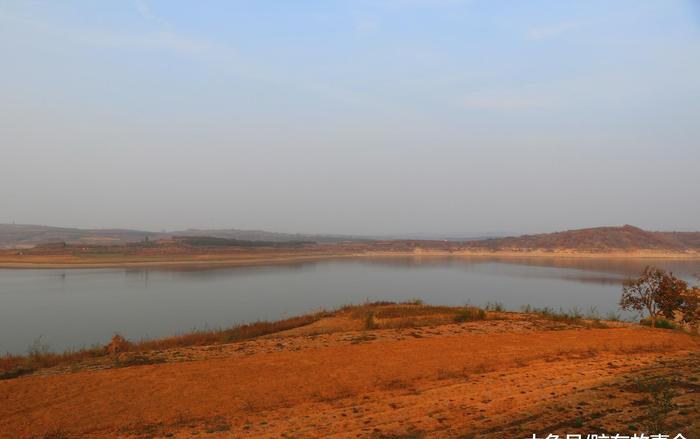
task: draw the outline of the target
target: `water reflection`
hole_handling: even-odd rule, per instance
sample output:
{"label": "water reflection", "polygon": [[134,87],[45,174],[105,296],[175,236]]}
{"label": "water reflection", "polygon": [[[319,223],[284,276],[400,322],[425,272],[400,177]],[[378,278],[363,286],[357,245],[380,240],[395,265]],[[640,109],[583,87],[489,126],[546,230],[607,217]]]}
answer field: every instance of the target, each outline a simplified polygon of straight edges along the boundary
{"label": "water reflection", "polygon": [[434,257],[393,257],[367,258],[371,263],[394,266],[415,267],[446,264],[450,263],[474,265],[498,263],[502,264],[560,268],[596,272],[607,272],[621,275],[626,278],[639,276],[647,265],[653,265],[673,272],[677,275],[686,278],[691,279],[700,273],[700,261],[689,259],[615,258],[557,257],[520,257],[476,256],[442,257]]}
{"label": "water reflection", "polygon": [[0,351],[22,352],[39,336],[57,350],[106,342],[115,331],[130,338],[159,337],[196,328],[228,326],[234,323],[263,319],[276,319],[306,312],[322,307],[329,309],[348,303],[359,303],[365,300],[406,300],[420,298],[432,304],[460,305],[467,303],[483,305],[490,301],[500,301],[511,310],[526,304],[539,307],[588,309],[595,306],[602,314],[617,310],[621,282],[627,278],[637,276],[648,263],[673,271],[689,281],[700,269],[700,261],[681,260],[552,258],[438,257],[382,257],[378,258],[344,259],[243,267],[91,269],[57,270],[0,270]]}
{"label": "water reflection", "polygon": [[[478,271],[493,271],[493,267],[501,267],[499,275],[523,277],[560,279],[574,282],[595,283],[610,285],[619,285],[625,280],[639,276],[647,265],[653,265],[672,272],[677,276],[689,281],[696,280],[700,274],[700,260],[668,259],[653,259],[641,258],[637,259],[617,258],[613,259],[595,258],[502,257],[476,256],[468,257],[430,256],[426,257],[384,256],[358,259],[345,259],[317,261],[300,261],[255,266],[228,266],[162,267],[152,268],[142,267],[124,269],[127,275],[138,276],[146,279],[149,272],[169,273],[174,276],[192,279],[206,279],[217,277],[259,275],[263,273],[298,272],[316,270],[323,265],[340,261],[347,264],[385,266],[394,268],[415,269],[448,266]],[[528,270],[513,270],[512,266],[538,267],[555,270],[536,271]],[[563,269],[588,272],[588,274],[569,274],[565,271],[555,269]]]}

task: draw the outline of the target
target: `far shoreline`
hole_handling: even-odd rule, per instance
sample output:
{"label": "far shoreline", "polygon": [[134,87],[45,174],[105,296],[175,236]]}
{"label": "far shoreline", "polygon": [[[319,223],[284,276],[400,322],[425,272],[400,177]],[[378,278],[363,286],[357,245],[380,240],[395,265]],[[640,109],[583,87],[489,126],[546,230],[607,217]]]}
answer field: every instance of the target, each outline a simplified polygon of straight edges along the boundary
{"label": "far shoreline", "polygon": [[[536,250],[510,251],[441,251],[420,249],[415,251],[372,251],[357,253],[333,253],[315,254],[311,253],[291,254],[283,251],[278,257],[273,253],[266,253],[257,257],[253,254],[217,255],[211,254],[185,255],[181,258],[158,259],[146,260],[142,257],[125,257],[99,262],[94,258],[84,258],[85,262],[67,255],[49,258],[26,255],[0,261],[0,269],[91,269],[114,268],[156,268],[160,267],[187,268],[219,268],[245,266],[257,266],[276,265],[300,262],[316,262],[330,260],[384,258],[453,258],[457,259],[468,258],[492,258],[515,259],[533,258],[538,259],[621,259],[637,260],[642,259],[655,260],[700,260],[700,253],[661,252],[649,251],[617,252],[553,251]],[[22,261],[18,259],[36,259],[33,261]],[[213,255],[220,257],[210,259]]]}

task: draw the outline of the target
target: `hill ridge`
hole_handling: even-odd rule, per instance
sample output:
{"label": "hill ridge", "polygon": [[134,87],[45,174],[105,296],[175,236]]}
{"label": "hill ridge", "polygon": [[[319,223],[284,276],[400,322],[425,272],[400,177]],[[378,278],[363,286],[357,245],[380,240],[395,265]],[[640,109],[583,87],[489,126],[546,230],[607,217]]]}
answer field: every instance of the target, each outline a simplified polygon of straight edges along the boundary
{"label": "hill ridge", "polygon": [[467,243],[469,247],[477,247],[495,250],[575,250],[583,251],[646,250],[700,251],[700,232],[676,232],[648,231],[632,225],[626,224],[619,227],[607,226],[560,231],[556,232],[490,239],[479,241],[471,241]]}

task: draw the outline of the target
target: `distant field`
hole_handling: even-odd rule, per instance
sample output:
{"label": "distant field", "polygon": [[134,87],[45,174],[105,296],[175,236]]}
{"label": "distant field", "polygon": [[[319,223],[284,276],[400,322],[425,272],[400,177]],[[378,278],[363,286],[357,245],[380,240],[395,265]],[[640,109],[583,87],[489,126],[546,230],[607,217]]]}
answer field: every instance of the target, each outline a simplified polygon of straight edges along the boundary
{"label": "distant field", "polygon": [[[108,236],[82,235],[79,242],[56,241],[36,242],[29,247],[0,250],[0,267],[107,267],[137,265],[157,265],[252,264],[327,258],[392,255],[488,256],[579,257],[700,258],[700,232],[649,232],[630,226],[575,230],[548,234],[468,241],[428,240],[340,240],[336,238],[321,238],[310,235],[292,235],[260,233],[252,236],[269,239],[240,239],[238,233],[223,233],[219,236],[209,236],[200,231],[154,239],[144,232],[129,232],[125,236],[119,231],[109,231]],[[15,231],[22,230],[24,226],[13,226]],[[40,239],[35,234],[29,241]],[[115,238],[127,242],[115,243]],[[6,229],[5,242],[9,242]]]}

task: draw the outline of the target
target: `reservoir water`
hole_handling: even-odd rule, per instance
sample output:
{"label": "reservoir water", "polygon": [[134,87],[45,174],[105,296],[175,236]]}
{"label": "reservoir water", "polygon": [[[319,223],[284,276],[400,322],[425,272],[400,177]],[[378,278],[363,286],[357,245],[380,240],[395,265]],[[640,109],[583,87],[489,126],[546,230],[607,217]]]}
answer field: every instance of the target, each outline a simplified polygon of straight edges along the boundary
{"label": "reservoir water", "polygon": [[346,304],[380,300],[401,301],[419,298],[429,304],[462,305],[467,303],[480,306],[490,302],[502,302],[509,310],[516,310],[523,305],[569,309],[575,307],[586,311],[593,307],[602,314],[616,310],[623,280],[637,276],[648,263],[671,270],[678,276],[690,281],[700,272],[700,260],[684,260],[538,258],[422,258],[350,259],[263,266],[218,268],[176,269],[151,268],[89,269],[0,269],[0,353],[23,353],[37,339],[56,351],[106,343],[115,332],[132,339],[160,337],[199,329],[223,327],[260,319],[274,320],[323,308],[330,309]]}

